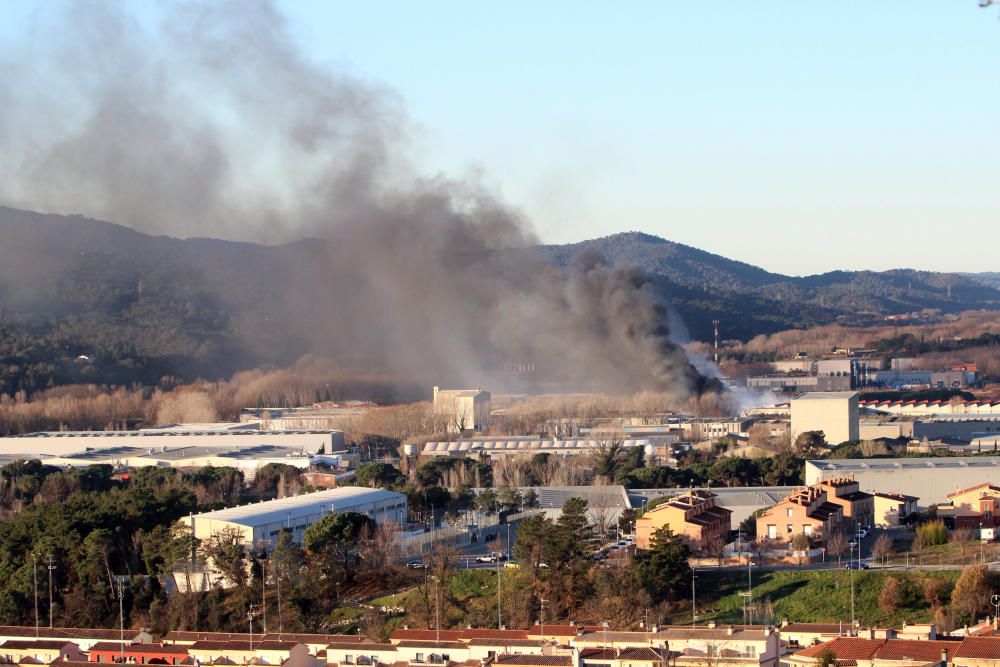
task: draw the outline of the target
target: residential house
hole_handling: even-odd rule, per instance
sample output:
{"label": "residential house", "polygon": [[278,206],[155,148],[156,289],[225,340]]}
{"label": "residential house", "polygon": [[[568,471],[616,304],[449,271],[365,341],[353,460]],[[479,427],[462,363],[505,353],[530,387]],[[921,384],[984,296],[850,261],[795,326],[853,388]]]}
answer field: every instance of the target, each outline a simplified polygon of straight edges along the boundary
{"label": "residential house", "polygon": [[493,660],[492,664],[498,667],[576,667],[574,660],[574,656],[569,654],[555,655],[534,655],[512,654],[499,655]]}
{"label": "residential house", "polygon": [[952,657],[953,667],[995,667],[1000,661],[1000,637],[994,636],[976,636],[964,638]]}
{"label": "residential house", "polygon": [[393,643],[381,643],[362,641],[355,637],[356,643],[331,643],[326,649],[326,660],[328,664],[345,665],[366,665],[393,664],[399,660],[397,648]]}
{"label": "residential house", "polygon": [[786,645],[793,648],[806,647],[834,639],[838,637],[851,635],[852,626],[841,623],[790,623],[786,621],[781,624],[779,631],[781,641]]}
{"label": "residential house", "polygon": [[268,640],[250,642],[241,640],[229,641],[221,641],[203,640],[185,647],[192,659],[202,664],[212,664],[219,660],[227,660],[239,665],[250,664],[252,660],[254,664],[281,665],[293,657],[301,659],[308,655],[308,648],[303,644],[296,642],[287,642]]}
{"label": "residential house", "polygon": [[636,544],[638,549],[650,549],[653,533],[661,528],[666,527],[686,540],[694,551],[704,550],[715,543],[725,544],[731,529],[731,519],[732,511],[717,505],[718,496],[706,490],[693,490],[675,497],[646,511],[636,522]]}
{"label": "residential house", "polygon": [[932,667],[949,665],[956,657],[964,641],[918,640],[875,638],[843,637],[809,647],[784,657],[783,661],[791,667],[813,667],[818,664],[822,654],[827,650],[834,655],[838,665],[849,665],[859,667]]}
{"label": "residential house", "polygon": [[64,640],[27,640],[11,639],[3,642],[0,646],[0,662],[20,664],[29,663],[48,664],[59,661],[87,661],[86,657],[75,643]]}
{"label": "residential house", "polygon": [[818,487],[827,492],[827,501],[841,506],[844,521],[855,531],[858,527],[871,527],[874,522],[874,499],[873,495],[860,490],[859,483],[852,478],[845,477],[820,480]]}
{"label": "residential house", "polygon": [[960,529],[962,528],[977,529],[981,526],[993,528],[1000,525],[997,514],[1000,509],[1000,487],[987,482],[971,487],[954,491],[947,496],[949,502],[937,505],[937,516],[943,519],[950,528]]}
{"label": "residential house", "polygon": [[161,644],[123,644],[119,642],[100,642],[92,646],[89,650],[89,661],[103,663],[128,662],[142,664],[164,664],[175,665],[184,662],[189,656],[187,648],[179,645]]}
{"label": "residential house", "polygon": [[720,667],[724,665],[750,667],[778,667],[781,652],[779,634],[773,628],[761,626],[688,627],[677,626],[659,630],[655,635],[655,641],[663,641],[669,649],[670,665],[677,667]]}
{"label": "residential house", "polygon": [[546,624],[543,625],[537,624],[531,627],[527,632],[528,638],[541,640],[547,642],[558,645],[569,645],[571,640],[581,634],[587,632],[599,631],[603,629],[602,626],[580,626],[573,624]]}
{"label": "residential house", "polygon": [[[57,627],[53,628],[29,626],[0,626],[0,642],[11,640],[68,640],[77,645],[81,651],[87,651],[90,647],[99,642],[121,642],[121,631],[116,629],[76,628]],[[124,633],[124,641],[129,644],[138,643],[153,643],[153,637],[149,632],[126,629]]]}
{"label": "residential house", "polygon": [[874,492],[874,525],[893,526],[902,525],[911,514],[917,511],[918,497],[897,493],[890,493]]}
{"label": "residential house", "polygon": [[757,519],[757,538],[780,542],[789,542],[799,533],[815,539],[824,539],[834,531],[839,529],[843,520],[843,506],[829,501],[827,492],[818,486],[812,486],[795,490],[775,505],[763,512]]}
{"label": "residential house", "polygon": [[662,667],[668,663],[668,657],[664,649],[645,646],[641,647],[619,648],[607,648],[601,647],[581,649],[578,653],[576,663],[577,667]]}

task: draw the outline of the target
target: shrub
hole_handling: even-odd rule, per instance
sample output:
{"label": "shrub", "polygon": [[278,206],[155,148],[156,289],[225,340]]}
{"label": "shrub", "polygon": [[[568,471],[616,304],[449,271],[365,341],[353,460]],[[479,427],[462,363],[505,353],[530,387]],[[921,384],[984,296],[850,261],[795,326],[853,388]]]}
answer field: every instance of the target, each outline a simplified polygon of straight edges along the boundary
{"label": "shrub", "polygon": [[917,526],[915,544],[920,548],[924,548],[930,546],[946,544],[948,540],[948,533],[943,521],[940,518],[935,520],[929,521]]}

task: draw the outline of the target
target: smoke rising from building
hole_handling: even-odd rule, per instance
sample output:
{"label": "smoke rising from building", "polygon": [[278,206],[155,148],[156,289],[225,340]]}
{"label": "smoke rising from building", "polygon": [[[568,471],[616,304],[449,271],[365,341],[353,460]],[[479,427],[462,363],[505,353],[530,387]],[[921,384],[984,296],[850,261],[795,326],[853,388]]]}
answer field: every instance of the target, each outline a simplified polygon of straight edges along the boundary
{"label": "smoke rising from building", "polygon": [[533,247],[535,239],[519,213],[475,181],[420,176],[406,158],[413,130],[400,100],[391,90],[310,61],[297,49],[279,12],[268,1],[161,5],[153,18],[130,16],[116,4],[92,2],[43,7],[21,48],[8,49],[0,89],[0,202],[34,210],[82,213],[152,233],[285,243],[306,237],[307,259],[274,278],[283,291],[274,316],[285,318],[290,339],[307,341],[308,351],[328,353],[346,361],[446,382],[481,384],[489,371],[511,362],[532,363],[565,385],[620,391],[654,388],[684,394],[700,390],[704,380],[670,338],[665,314],[644,274],[590,256],[565,269],[552,266]]}

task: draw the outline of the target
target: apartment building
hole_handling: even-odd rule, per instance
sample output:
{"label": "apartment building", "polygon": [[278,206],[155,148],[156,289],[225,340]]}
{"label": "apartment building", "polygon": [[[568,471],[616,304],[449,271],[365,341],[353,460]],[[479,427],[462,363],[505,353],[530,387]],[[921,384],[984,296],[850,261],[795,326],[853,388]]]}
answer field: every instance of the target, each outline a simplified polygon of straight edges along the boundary
{"label": "apartment building", "polygon": [[732,511],[717,505],[718,496],[708,490],[691,490],[649,510],[636,521],[636,543],[638,549],[650,549],[653,534],[661,528],[667,527],[675,534],[684,538],[694,551],[703,550],[713,543],[719,541],[726,542],[731,529],[731,521]]}
{"label": "apartment building", "polygon": [[841,506],[844,521],[853,528],[860,526],[868,527],[874,524],[874,499],[873,495],[860,490],[859,483],[850,477],[838,477],[820,481],[818,486],[827,493],[828,502]]}
{"label": "apartment building", "polygon": [[804,534],[809,537],[822,540],[840,527],[843,521],[843,505],[830,502],[826,491],[818,485],[799,489],[793,492],[777,504],[764,512],[757,518],[757,538],[780,542],[790,542],[797,534]]}
{"label": "apartment building", "polygon": [[917,511],[918,497],[897,493],[886,493],[874,492],[873,496],[874,510],[874,525],[889,526],[902,525],[910,514]]}

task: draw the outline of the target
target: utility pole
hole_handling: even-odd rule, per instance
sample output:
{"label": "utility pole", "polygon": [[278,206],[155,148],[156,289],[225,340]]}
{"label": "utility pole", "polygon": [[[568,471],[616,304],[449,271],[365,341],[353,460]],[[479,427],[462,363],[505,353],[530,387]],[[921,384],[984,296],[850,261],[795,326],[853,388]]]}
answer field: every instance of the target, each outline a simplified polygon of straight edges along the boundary
{"label": "utility pole", "polygon": [[256,604],[250,603],[248,608],[247,615],[249,623],[249,633],[250,651],[253,652],[253,619],[256,613]]}
{"label": "utility pole", "polygon": [[265,538],[262,548],[261,567],[262,591],[262,600],[261,604],[262,612],[262,627],[265,635],[267,632],[267,627],[266,612],[267,608],[266,593],[267,559],[267,550],[268,542]]}
{"label": "utility pole", "polygon": [[498,629],[502,629],[501,598],[501,574],[500,561],[499,557],[496,561],[497,567],[497,602],[498,624]]}
{"label": "utility pole", "polygon": [[440,579],[435,576],[435,615],[436,619],[435,623],[436,627],[436,643],[440,645],[440,628],[441,630],[440,621]]}
{"label": "utility pole", "polygon": [[48,554],[47,557],[48,581],[49,587],[49,628],[53,628],[53,572],[57,567],[54,563],[52,554]]}
{"label": "utility pole", "polygon": [[691,599],[692,603],[692,629],[694,629],[696,624],[696,600],[695,577],[696,567],[691,567],[692,579],[691,583],[692,585],[692,595]]}
{"label": "utility pole", "polygon": [[37,555],[32,552],[33,576],[34,604],[35,634],[37,640],[39,637],[39,618],[38,595],[37,568]]}
{"label": "utility pole", "polygon": [[[855,630],[855,598],[854,573],[855,565],[853,555],[855,546],[857,546],[857,542],[853,539],[849,544],[851,552],[851,568],[850,572],[851,596],[851,611],[852,637]],[[859,560],[860,558],[860,549],[859,551]]]}
{"label": "utility pole", "polygon": [[540,634],[543,638],[542,641],[544,641],[544,618],[545,604],[549,601],[543,598],[540,598],[540,616],[539,620],[540,630]]}
{"label": "utility pole", "polygon": [[124,664],[125,660],[124,651],[124,615],[123,610],[124,588],[124,582],[120,581],[115,585],[115,590],[119,603],[120,625],[120,662]]}

